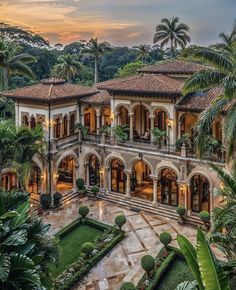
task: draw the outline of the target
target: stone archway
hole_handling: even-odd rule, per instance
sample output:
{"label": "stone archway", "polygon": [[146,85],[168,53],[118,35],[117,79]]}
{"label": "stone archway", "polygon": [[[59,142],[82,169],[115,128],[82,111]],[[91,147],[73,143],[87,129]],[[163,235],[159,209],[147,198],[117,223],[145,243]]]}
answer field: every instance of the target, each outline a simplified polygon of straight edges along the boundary
{"label": "stone archway", "polygon": [[88,185],[91,186],[97,185],[100,186],[100,162],[98,157],[94,154],[90,154],[86,159],[87,159],[88,171],[87,170],[88,176]]}
{"label": "stone archway", "polygon": [[110,190],[113,192],[125,194],[125,186],[126,176],[124,172],[124,164],[121,159],[117,158],[115,158],[111,160],[110,165]]}
{"label": "stone archway", "polygon": [[179,200],[179,192],[177,180],[178,178],[176,173],[172,168],[166,167],[161,170],[158,177],[158,198],[161,203],[164,204],[172,206],[178,206]]}

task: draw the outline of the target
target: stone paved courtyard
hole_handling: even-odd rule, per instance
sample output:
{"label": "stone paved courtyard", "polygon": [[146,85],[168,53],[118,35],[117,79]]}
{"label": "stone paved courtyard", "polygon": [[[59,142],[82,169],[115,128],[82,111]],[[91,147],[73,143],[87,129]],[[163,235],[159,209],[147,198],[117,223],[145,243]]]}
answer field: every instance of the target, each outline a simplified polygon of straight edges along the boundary
{"label": "stone paved courtyard", "polygon": [[156,256],[159,244],[159,236],[163,231],[167,231],[171,233],[173,238],[172,246],[177,246],[176,237],[178,233],[184,234],[194,243],[195,239],[196,230],[185,226],[180,225],[175,221],[155,215],[144,212],[136,212],[128,208],[121,207],[105,201],[95,201],[91,199],[84,198],[79,200],[75,199],[58,211],[52,212],[49,214],[44,214],[44,220],[52,225],[50,234],[54,234],[59,230],[74,220],[78,215],[77,211],[81,204],[86,204],[90,209],[89,217],[100,220],[106,223],[113,224],[115,216],[119,214],[124,214],[127,218],[127,222],[124,228],[126,233],[125,238],[94,268],[90,272],[80,284],[73,288],[75,290],[79,289],[88,290],[114,290],[119,288],[123,281],[133,281],[135,284],[139,280],[143,273],[140,265],[140,261],[143,255],[148,254]]}

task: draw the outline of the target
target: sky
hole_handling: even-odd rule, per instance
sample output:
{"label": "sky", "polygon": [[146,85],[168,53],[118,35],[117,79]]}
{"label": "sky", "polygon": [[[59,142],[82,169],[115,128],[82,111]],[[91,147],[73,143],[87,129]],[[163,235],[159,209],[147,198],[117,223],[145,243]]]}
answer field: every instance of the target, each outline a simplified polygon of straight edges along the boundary
{"label": "sky", "polygon": [[53,44],[58,43],[66,44],[83,39],[89,39],[93,37],[97,37],[102,41],[106,40],[112,44],[122,46],[124,45],[131,46],[143,43],[148,44],[152,44],[155,26],[160,23],[161,17],[167,17],[178,16],[181,22],[188,24],[190,28],[190,34],[193,44],[206,45],[219,41],[218,36],[219,32],[229,32],[232,28],[233,22],[236,17],[236,0],[0,0],[0,22],[16,25],[24,29],[30,30],[41,35]]}

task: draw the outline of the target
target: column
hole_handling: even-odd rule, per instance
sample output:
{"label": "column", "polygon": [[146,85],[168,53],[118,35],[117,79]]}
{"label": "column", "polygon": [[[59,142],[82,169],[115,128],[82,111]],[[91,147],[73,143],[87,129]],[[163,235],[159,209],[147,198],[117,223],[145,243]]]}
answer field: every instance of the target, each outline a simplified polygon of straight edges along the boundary
{"label": "column", "polygon": [[150,120],[150,129],[151,139],[151,143],[154,143],[154,137],[152,132],[154,128],[154,120],[155,116],[153,115],[151,115],[149,116]]}
{"label": "column", "polygon": [[131,183],[130,185],[131,181],[131,171],[124,171],[125,175],[126,173],[126,179],[127,177],[126,182],[126,197],[129,198],[131,197],[131,189],[130,191]]}
{"label": "column", "polygon": [[159,178],[155,177],[153,179],[153,205],[156,205],[157,203],[157,191],[158,183],[158,179]]}
{"label": "column", "polygon": [[105,193],[108,193],[108,181],[109,167],[105,167],[104,169],[103,178],[103,184]]}
{"label": "column", "polygon": [[72,176],[73,180],[73,183],[72,190],[76,191],[77,190],[76,181],[76,167],[74,159],[73,162],[73,178]]}
{"label": "column", "polygon": [[178,140],[181,136],[181,122],[178,122]]}
{"label": "column", "polygon": [[81,113],[81,125],[84,126],[84,113]]}
{"label": "column", "polygon": [[100,112],[96,112],[96,118],[97,118],[96,122],[97,128],[96,129],[96,133],[99,134],[100,128],[100,116],[101,118]]}
{"label": "column", "polygon": [[192,209],[191,206],[191,194],[190,185],[188,184],[186,184],[186,188],[187,204],[187,216],[190,216],[191,214]]}
{"label": "column", "polygon": [[104,114],[102,114],[101,119],[101,125],[104,126],[105,124],[105,119]]}
{"label": "column", "polygon": [[129,113],[130,121],[130,141],[133,141],[133,114],[135,113]]}

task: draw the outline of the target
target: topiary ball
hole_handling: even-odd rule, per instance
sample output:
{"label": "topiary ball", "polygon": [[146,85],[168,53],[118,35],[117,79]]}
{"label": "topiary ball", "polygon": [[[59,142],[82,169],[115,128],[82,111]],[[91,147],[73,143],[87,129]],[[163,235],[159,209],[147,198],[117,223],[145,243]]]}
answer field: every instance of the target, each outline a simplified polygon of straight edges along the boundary
{"label": "topiary ball", "polygon": [[76,185],[79,190],[82,190],[84,188],[85,184],[84,179],[82,178],[78,178],[76,181]]}
{"label": "topiary ball", "polygon": [[186,213],[186,208],[182,206],[178,206],[176,209],[177,214],[181,217],[183,217]]}
{"label": "topiary ball", "polygon": [[160,234],[160,242],[166,247],[167,245],[171,243],[172,239],[171,233],[170,235],[168,232],[164,232]]}
{"label": "topiary ball", "polygon": [[83,217],[81,218],[85,218],[88,214],[89,212],[89,208],[86,206],[81,206],[78,211],[79,215]]}
{"label": "topiary ball", "polygon": [[85,242],[81,247],[81,249],[82,253],[83,253],[88,256],[91,254],[94,249],[94,247],[93,243],[89,242]]}
{"label": "topiary ball", "polygon": [[210,220],[210,214],[206,211],[201,211],[199,214],[199,218],[204,222],[209,222]]}
{"label": "topiary ball", "polygon": [[120,290],[136,290],[137,289],[133,283],[129,282],[126,282],[121,286]]}
{"label": "topiary ball", "polygon": [[149,272],[154,268],[155,264],[155,260],[152,256],[148,255],[146,255],[142,257],[141,261],[141,265],[144,270],[148,272]]}
{"label": "topiary ball", "polygon": [[96,185],[92,187],[92,192],[94,195],[98,195],[97,194],[99,191],[99,187]]}
{"label": "topiary ball", "polygon": [[126,222],[126,217],[123,215],[118,215],[118,217],[117,215],[115,219],[115,223],[119,228],[120,230],[121,228]]}

